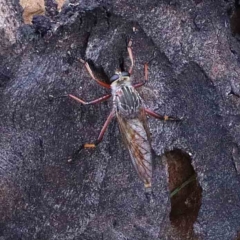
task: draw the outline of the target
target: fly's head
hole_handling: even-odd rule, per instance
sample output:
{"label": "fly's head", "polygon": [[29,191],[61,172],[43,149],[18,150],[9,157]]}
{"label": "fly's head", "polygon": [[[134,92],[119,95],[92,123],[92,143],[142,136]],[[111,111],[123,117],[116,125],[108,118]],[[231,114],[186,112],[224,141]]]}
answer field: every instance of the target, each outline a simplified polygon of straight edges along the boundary
{"label": "fly's head", "polygon": [[114,75],[110,78],[110,80],[112,91],[115,91],[120,88],[124,86],[130,86],[131,84],[130,74],[127,72],[116,71]]}

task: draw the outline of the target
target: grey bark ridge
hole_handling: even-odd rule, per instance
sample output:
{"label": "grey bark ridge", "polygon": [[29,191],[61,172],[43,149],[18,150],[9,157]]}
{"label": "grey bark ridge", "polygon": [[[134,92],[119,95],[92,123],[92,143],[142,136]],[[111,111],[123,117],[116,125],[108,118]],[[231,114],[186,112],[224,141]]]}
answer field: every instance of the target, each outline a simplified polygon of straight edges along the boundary
{"label": "grey bark ridge", "polygon": [[[105,1],[73,1],[58,12],[53,4],[46,17],[36,17],[34,25],[22,25],[21,9],[17,1],[2,1],[0,23],[1,38],[0,51],[0,197],[0,240],[30,239],[87,240],[99,239],[110,240],[190,239],[223,240],[234,240],[239,238],[240,226],[239,149],[240,142],[239,119],[240,93],[239,42],[237,29],[232,36],[233,20],[229,14],[235,14],[236,8],[234,1],[209,2],[196,0],[192,1]],[[82,106],[67,98],[49,102],[48,95],[59,95],[70,93],[88,101],[106,94],[107,90],[100,87],[90,77],[78,59],[88,60],[95,73],[106,81],[120,65],[126,68],[130,65],[126,48],[129,38],[133,39],[133,52],[135,59],[132,81],[137,82],[144,79],[143,64],[149,61],[149,81],[140,91],[149,107],[162,114],[183,118],[180,123],[170,123],[149,119],[153,148],[156,154],[153,187],[155,201],[150,204],[146,201],[143,187],[130,161],[130,157],[121,140],[116,121],[111,123],[100,146],[94,150],[82,151],[74,163],[70,164],[65,160],[83,143],[96,138],[112,106],[111,100],[96,106]],[[179,152],[190,159],[189,164],[198,177],[195,182],[201,189],[201,195],[189,193],[185,200],[186,209],[195,195],[201,204],[185,232],[182,227],[187,221],[188,217],[173,220],[169,217],[175,203],[170,198],[169,186],[175,187],[172,172],[178,180],[188,176],[176,171],[171,172],[170,157]],[[189,184],[189,189],[197,190]]]}

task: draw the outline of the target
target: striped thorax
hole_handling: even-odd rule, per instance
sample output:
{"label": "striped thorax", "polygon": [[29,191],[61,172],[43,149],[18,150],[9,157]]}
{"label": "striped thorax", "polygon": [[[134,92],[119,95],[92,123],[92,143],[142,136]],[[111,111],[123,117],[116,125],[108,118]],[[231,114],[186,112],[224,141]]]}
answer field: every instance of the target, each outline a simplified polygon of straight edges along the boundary
{"label": "striped thorax", "polygon": [[116,112],[128,118],[136,118],[142,106],[143,102],[139,94],[132,85],[131,82],[130,78],[129,73],[125,72],[116,72],[110,80],[112,81],[111,86],[113,98],[113,105],[115,109]]}

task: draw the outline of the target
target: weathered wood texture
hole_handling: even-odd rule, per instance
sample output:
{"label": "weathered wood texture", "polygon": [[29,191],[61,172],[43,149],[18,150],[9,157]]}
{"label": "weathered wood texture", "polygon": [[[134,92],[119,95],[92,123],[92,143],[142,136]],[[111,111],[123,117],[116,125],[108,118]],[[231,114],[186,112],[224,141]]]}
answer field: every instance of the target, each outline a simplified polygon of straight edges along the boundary
{"label": "weathered wood texture", "polygon": [[[66,5],[60,13],[49,5],[47,16],[34,18],[34,26],[23,25],[21,18],[21,9],[16,1],[1,1],[0,30],[0,110],[0,240],[30,239],[87,240],[99,239],[116,240],[180,239],[235,240],[240,229],[240,189],[239,185],[240,163],[239,147],[240,143],[240,69],[239,62],[240,50],[237,31],[233,37],[231,30],[230,17],[236,7],[232,1],[166,1],[145,0],[141,1],[79,1],[79,5]],[[77,58],[82,58],[92,60],[93,71],[107,79],[121,63],[129,67],[126,45],[129,38],[133,38],[133,51],[135,58],[135,66],[133,76],[135,82],[143,79],[143,64],[149,61],[149,83],[140,90],[150,107],[159,113],[182,117],[181,123],[164,123],[153,119],[149,120],[153,143],[153,148],[157,155],[153,183],[155,201],[150,205],[146,200],[143,187],[131,164],[129,156],[122,143],[116,122],[112,122],[99,149],[81,152],[76,162],[69,164],[65,160],[81,144],[95,139],[112,106],[110,101],[94,106],[82,106],[69,99],[59,99],[51,102],[47,99],[49,94],[57,95],[72,93],[86,100],[91,100],[107,93],[91,79]],[[197,175],[197,184],[203,190],[195,195],[200,208],[195,214],[188,230],[184,232],[180,222],[177,227],[169,217],[171,207],[168,184],[173,182],[172,174],[168,174],[168,155],[162,159],[158,156],[176,148],[190,155],[193,168]],[[186,206],[191,205],[188,200],[184,202]],[[178,168],[174,172],[177,178]]]}

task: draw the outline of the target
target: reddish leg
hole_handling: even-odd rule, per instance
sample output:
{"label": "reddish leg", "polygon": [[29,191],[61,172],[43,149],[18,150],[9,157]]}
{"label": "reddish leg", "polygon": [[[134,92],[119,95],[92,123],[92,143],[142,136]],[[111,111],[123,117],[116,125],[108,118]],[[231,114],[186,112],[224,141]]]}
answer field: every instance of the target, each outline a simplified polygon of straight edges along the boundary
{"label": "reddish leg", "polygon": [[94,104],[102,102],[106,100],[112,96],[111,94],[106,95],[94,100],[87,102],[71,94],[65,94],[67,95],[63,95],[55,97],[53,95],[49,95],[49,100],[60,98],[69,97],[84,105],[87,105]]}
{"label": "reddish leg", "polygon": [[84,64],[84,65],[91,77],[100,85],[106,88],[111,88],[109,84],[103,82],[95,77],[88,63],[82,59],[79,60]]}
{"label": "reddish leg", "polygon": [[82,149],[87,148],[95,148],[102,140],[105,132],[109,124],[115,115],[115,114],[114,110],[112,110],[104,124],[98,137],[97,140],[92,143],[86,143],[80,146],[80,148],[76,151],[75,152],[72,156],[72,157],[68,159],[68,162],[71,162],[77,155]]}
{"label": "reddish leg", "polygon": [[143,86],[148,80],[148,65],[146,62],[144,65],[144,82],[139,83],[134,85],[135,89],[136,88]]}
{"label": "reddish leg", "polygon": [[111,96],[111,94],[106,95],[97,99],[87,102],[73,95],[69,94],[68,95],[69,97],[84,105],[87,105],[99,103],[104,101],[110,98]]}
{"label": "reddish leg", "polygon": [[144,109],[147,114],[161,120],[168,121],[166,120],[176,121],[180,121],[180,119],[165,115],[163,116],[156,113],[150,110],[145,108],[146,109]]}
{"label": "reddish leg", "polygon": [[128,50],[129,57],[131,61],[131,65],[128,71],[131,76],[132,72],[134,64],[133,55],[131,47],[132,43],[132,40],[130,40],[128,44],[127,50]]}

